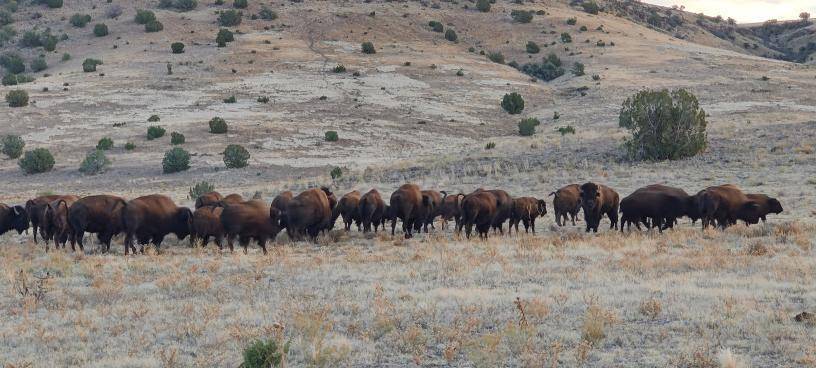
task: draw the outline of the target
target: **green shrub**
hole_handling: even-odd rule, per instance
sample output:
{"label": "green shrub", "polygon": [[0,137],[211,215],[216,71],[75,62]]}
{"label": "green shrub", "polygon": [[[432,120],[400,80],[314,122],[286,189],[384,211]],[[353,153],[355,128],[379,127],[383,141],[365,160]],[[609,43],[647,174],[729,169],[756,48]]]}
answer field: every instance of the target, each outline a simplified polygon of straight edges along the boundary
{"label": "green shrub", "polygon": [[94,29],[93,32],[96,37],[101,37],[106,36],[110,33],[109,32],[107,25],[102,23],[101,23],[94,25]]}
{"label": "green shrub", "polygon": [[225,134],[228,130],[228,126],[226,121],[222,118],[218,117],[213,117],[209,122],[210,133],[217,134]]}
{"label": "green shrub", "polygon": [[456,33],[453,29],[448,29],[445,33],[445,39],[449,41],[453,42],[457,41],[458,37]]}
{"label": "green shrub", "polygon": [[500,52],[489,52],[487,55],[488,59],[495,63],[504,64],[505,60],[504,55]]}
{"label": "green shrub", "polygon": [[143,24],[143,25],[151,22],[156,21],[156,17],[154,13],[152,11],[148,10],[137,9],[135,19],[134,19],[137,24]]}
{"label": "green shrub", "polygon": [[532,41],[528,41],[528,43],[526,45],[526,52],[532,54],[536,54],[540,52],[540,48],[536,43]]}
{"label": "green shrub", "polygon": [[218,22],[221,26],[225,27],[236,26],[240,24],[242,20],[242,13],[238,11],[230,9],[230,10],[221,11],[218,17]]}
{"label": "green shrub", "polygon": [[12,90],[7,93],[5,98],[7,103],[8,103],[9,107],[24,107],[28,105],[29,101],[29,96],[27,92],[23,90]]}
{"label": "green shrub", "polygon": [[437,21],[432,21],[429,21],[428,26],[435,32],[441,33],[444,31],[444,27],[442,23]]}
{"label": "green shrub", "polygon": [[568,134],[575,134],[575,129],[573,126],[569,125],[561,127],[560,127],[556,130],[563,136],[564,136]]}
{"label": "green shrub", "polygon": [[626,100],[620,112],[619,121],[620,127],[629,129],[632,135],[624,144],[629,154],[633,159],[648,160],[672,160],[693,156],[705,149],[706,145],[706,112],[700,107],[696,96],[683,89],[670,92],[665,90],[660,91],[644,90]]}
{"label": "green shrub", "polygon": [[581,4],[585,12],[596,15],[598,14],[600,10],[600,6],[594,1],[589,0],[591,1],[585,1]]}
{"label": "green shrub", "polygon": [[46,61],[44,57],[39,57],[32,60],[30,67],[33,72],[38,72],[47,69],[48,66]]}
{"label": "green shrub", "polygon": [[571,17],[573,18],[568,18],[566,22],[569,25],[573,25],[577,24],[577,18]]}
{"label": "green shrub", "polygon": [[491,5],[490,0],[478,0],[476,4],[476,7],[479,11],[484,12],[489,12],[491,7]]}
{"label": "green shrub", "polygon": [[69,20],[70,24],[71,24],[75,27],[81,28],[86,26],[91,20],[91,16],[86,14],[82,14],[76,13],[71,16]]}
{"label": "green shrub", "polygon": [[335,167],[330,171],[330,175],[332,178],[333,179],[337,179],[341,177],[342,177],[342,169],[339,167]]}
{"label": "green shrub", "polygon": [[106,156],[103,150],[97,149],[87,154],[86,157],[80,165],[79,171],[86,175],[94,175],[102,173],[106,171],[110,167],[111,162]]}
{"label": "green shrub", "polygon": [[575,62],[575,63],[572,69],[572,73],[576,76],[581,76],[585,75],[585,65],[579,62]]}
{"label": "green shrub", "polygon": [[515,22],[522,23],[529,23],[532,21],[534,13],[532,11],[518,10],[515,10],[511,11],[511,16]]}
{"label": "green shrub", "polygon": [[27,174],[32,174],[48,172],[52,169],[55,163],[53,156],[48,149],[42,148],[38,148],[30,151],[26,151],[22,159],[18,160],[18,164],[23,171]]}
{"label": "green shrub", "polygon": [[61,61],[65,62],[70,60],[71,59],[71,55],[68,53],[64,53],[61,58]]}
{"label": "green shrub", "polygon": [[0,10],[0,26],[3,26],[8,25],[14,22],[14,20],[12,16],[8,11],[4,10]]}
{"label": "green shrub", "polygon": [[171,144],[173,145],[177,145],[184,144],[185,142],[185,137],[182,133],[176,132],[172,132],[171,135]]}
{"label": "green shrub", "polygon": [[171,49],[172,53],[176,54],[180,54],[184,52],[184,49],[185,45],[181,42],[175,42],[171,44]]}
{"label": "green shrub", "polygon": [[528,118],[521,120],[518,124],[519,134],[522,136],[531,136],[535,133],[535,129],[540,123],[539,119],[533,118]]}
{"label": "green shrub", "polygon": [[22,74],[6,74],[2,79],[2,85],[15,85],[33,82],[35,78],[31,76]]}
{"label": "green shrub", "polygon": [[509,94],[505,94],[502,100],[501,105],[504,110],[511,114],[518,114],[522,112],[524,108],[524,101],[521,95],[515,92]]}
{"label": "green shrub", "polygon": [[134,150],[136,146],[135,145],[133,142],[127,142],[124,147],[125,147],[125,149],[129,151]]}
{"label": "green shrub", "polygon": [[242,168],[247,166],[250,155],[249,153],[243,146],[235,144],[229,144],[225,149],[223,153],[224,157],[223,160],[227,168]]}
{"label": "green shrub", "polygon": [[334,142],[339,140],[339,137],[337,132],[335,131],[326,131],[324,135],[324,140],[330,142]]}
{"label": "green shrub", "polygon": [[234,41],[234,36],[232,32],[227,29],[223,28],[221,28],[218,33],[216,39],[216,41],[219,47],[223,47],[227,44],[226,43]]}
{"label": "green shrub", "polygon": [[4,46],[7,42],[11,41],[16,35],[17,34],[15,28],[10,25],[6,25],[8,26],[4,26],[0,27],[0,47]]}
{"label": "green shrub", "polygon": [[361,45],[361,49],[363,53],[368,54],[375,54],[376,50],[372,42],[363,42]]}
{"label": "green shrub", "polygon": [[562,43],[570,43],[572,42],[572,38],[570,34],[565,32],[561,34],[561,39]]}
{"label": "green shrub", "polygon": [[103,64],[103,62],[98,59],[89,58],[85,59],[82,65],[83,67],[83,71],[86,72],[94,72],[97,70],[97,66]]}
{"label": "green shrub", "polygon": [[168,151],[167,151],[162,162],[163,169],[163,173],[167,174],[170,173],[174,173],[187,170],[189,169],[190,158],[190,154],[185,150],[179,147],[175,147]]}
{"label": "green shrub", "polygon": [[226,103],[236,103],[237,101],[236,97],[233,95],[229,97],[224,99],[223,102]]}
{"label": "green shrub", "polygon": [[198,5],[197,0],[160,0],[159,7],[162,8],[171,8],[175,9],[179,11],[190,11],[195,9]]}
{"label": "green shrub", "polygon": [[280,348],[275,341],[270,339],[266,341],[260,340],[257,341],[252,344],[243,351],[243,361],[239,368],[262,368],[279,367],[283,361],[283,357],[288,354],[289,348],[289,343],[284,344],[283,348]]}
{"label": "green shrub", "polygon": [[261,96],[257,98],[257,102],[262,103],[269,103],[270,100],[269,97],[265,96]]}
{"label": "green shrub", "polygon": [[457,76],[464,76],[464,71],[461,69],[459,69],[456,73]]}
{"label": "green shrub", "polygon": [[12,74],[19,74],[25,72],[25,63],[23,59],[19,54],[13,53],[6,53],[0,57],[0,64],[6,69],[7,73]]}
{"label": "green shrub", "polygon": [[146,120],[149,122],[156,122],[160,121],[160,119],[159,115],[153,114]]}
{"label": "green shrub", "polygon": [[529,63],[522,66],[520,70],[524,73],[539,79],[546,81],[551,81],[565,74],[565,70],[563,69],[561,60],[556,54],[550,53],[548,57],[543,59],[541,63]]}
{"label": "green shrub", "polygon": [[150,126],[147,130],[147,138],[148,140],[152,140],[163,137],[165,135],[166,131],[165,129],[160,126]]}
{"label": "green shrub", "polygon": [[333,68],[333,72],[336,73],[342,73],[346,72],[346,69],[344,65],[340,64],[339,64]]}
{"label": "green shrub", "polygon": [[160,22],[156,20],[149,22],[145,24],[145,32],[151,33],[158,32],[163,30],[163,24]]}
{"label": "green shrub", "polygon": [[494,142],[490,142],[486,144],[485,149],[486,150],[491,150],[495,148],[496,147],[496,143]]}
{"label": "green shrub", "polygon": [[244,9],[248,7],[248,1],[246,0],[234,0],[233,5],[234,8]]}
{"label": "green shrub", "polygon": [[261,19],[266,20],[274,20],[278,18],[278,14],[274,11],[270,9],[265,6],[263,6],[261,10],[260,10],[258,14]]}
{"label": "green shrub", "polygon": [[114,143],[111,138],[107,137],[104,137],[99,140],[97,145],[96,148],[98,150],[108,150],[112,148],[113,148]]}
{"label": "green shrub", "polygon": [[63,0],[45,0],[46,5],[50,8],[61,8],[63,5]]}
{"label": "green shrub", "polygon": [[203,181],[198,183],[197,183],[189,189],[188,196],[189,199],[194,200],[200,197],[201,195],[215,191],[215,186],[207,181]]}
{"label": "green shrub", "polygon": [[20,136],[14,135],[8,135],[4,136],[0,145],[2,146],[2,153],[9,157],[11,159],[17,159],[22,155],[25,144],[24,140]]}

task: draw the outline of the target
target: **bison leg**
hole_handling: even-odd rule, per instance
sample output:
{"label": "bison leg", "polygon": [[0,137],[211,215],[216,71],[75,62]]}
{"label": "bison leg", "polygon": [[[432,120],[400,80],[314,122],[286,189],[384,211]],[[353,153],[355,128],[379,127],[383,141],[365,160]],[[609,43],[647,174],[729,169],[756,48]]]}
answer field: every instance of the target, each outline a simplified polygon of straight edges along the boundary
{"label": "bison leg", "polygon": [[[165,235],[155,235],[153,238],[153,242],[156,248],[157,253],[161,252],[160,251],[161,243],[163,242],[164,236]],[[143,251],[143,247],[142,249],[142,253],[144,253]]]}
{"label": "bison leg", "polygon": [[414,225],[413,221],[408,220],[404,220],[403,223],[403,227],[404,235],[405,239],[409,239],[413,237],[413,233],[412,235]]}
{"label": "bison leg", "polygon": [[[221,235],[215,235],[214,237],[214,241],[217,246],[218,246],[220,252],[223,248],[223,236]],[[206,243],[205,244],[206,246]]]}
{"label": "bison leg", "polygon": [[391,231],[392,229],[391,235],[394,236],[395,234],[396,222],[396,218],[391,220]]}
{"label": "bison leg", "polygon": [[[124,255],[128,255],[133,242],[133,234],[129,233],[127,233],[124,242]],[[135,248],[134,250],[134,255],[135,253]]]}
{"label": "bison leg", "polygon": [[38,225],[32,222],[32,227],[34,240],[35,244],[38,244],[37,234],[38,232]]}
{"label": "bison leg", "polygon": [[244,249],[244,254],[247,254],[248,252],[248,248],[251,238],[247,236],[240,235],[239,238],[239,243]]}
{"label": "bison leg", "polygon": [[262,236],[257,240],[259,245],[262,249],[264,255],[266,255],[268,254],[266,246],[267,240],[267,238]]}

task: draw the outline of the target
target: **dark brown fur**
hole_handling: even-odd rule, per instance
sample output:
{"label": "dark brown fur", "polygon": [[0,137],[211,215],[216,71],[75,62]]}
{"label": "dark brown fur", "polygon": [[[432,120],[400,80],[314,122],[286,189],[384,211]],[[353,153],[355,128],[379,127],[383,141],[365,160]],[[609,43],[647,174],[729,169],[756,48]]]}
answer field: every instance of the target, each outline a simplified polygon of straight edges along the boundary
{"label": "dark brown fur", "polygon": [[221,221],[230,251],[234,250],[234,241],[237,236],[240,244],[244,249],[244,253],[247,253],[249,244],[251,240],[255,240],[262,249],[264,254],[267,254],[266,243],[269,240],[274,240],[281,229],[279,221],[280,213],[278,210],[269,206],[263,200],[252,200],[244,202],[231,204],[224,207],[220,217]]}
{"label": "dark brown fur", "polygon": [[223,199],[222,195],[219,193],[214,191],[210,192],[200,195],[196,200],[195,205],[195,209],[197,209],[206,206],[220,206]]}
{"label": "dark brown fur", "polygon": [[308,235],[310,239],[315,240],[321,231],[326,230],[331,228],[332,212],[332,206],[337,204],[332,202],[329,198],[334,196],[326,187],[318,189],[312,189],[302,192],[288,203],[286,211],[287,221],[287,232],[291,240],[295,241],[299,240]]}
{"label": "dark brown fur", "polygon": [[404,184],[393,193],[390,198],[390,213],[392,216],[391,224],[392,232],[392,237],[395,233],[396,221],[397,218],[402,219],[404,236],[407,239],[413,237],[413,231],[417,221],[422,222],[425,218],[425,212],[428,205],[429,198],[427,196],[423,198],[420,188],[414,184]]}
{"label": "dark brown fur", "polygon": [[244,202],[244,201],[243,197],[239,194],[232,194],[225,196],[221,201],[221,206],[225,206],[231,204],[235,204]]}
{"label": "dark brown fur", "polygon": [[190,237],[191,245],[195,245],[199,240],[202,246],[206,246],[209,242],[209,238],[213,237],[215,242],[219,249],[223,248],[224,229],[221,222],[221,218],[224,208],[220,206],[210,205],[197,208],[193,214],[191,238]]}
{"label": "dark brown fur", "polygon": [[604,214],[608,216],[611,222],[610,229],[617,229],[619,205],[619,196],[617,192],[604,185],[589,182],[582,185],[580,193],[581,203],[586,223],[586,232],[592,231],[597,232],[601,220]]}
{"label": "dark brown fur", "polygon": [[740,220],[750,223],[757,223],[760,217],[759,206],[757,202],[750,200],[737,186],[730,184],[708,187],[698,195],[698,203],[703,221],[703,230],[710,225],[718,224],[720,228],[724,229]]}
{"label": "dark brown fur", "polygon": [[361,197],[358,208],[364,232],[372,231],[371,230],[373,224],[374,231],[377,232],[379,226],[384,224],[383,219],[385,216],[385,203],[380,194],[376,189],[372,189]]}
{"label": "dark brown fur", "polygon": [[572,225],[575,226],[575,221],[577,214],[581,211],[580,190],[580,186],[577,184],[572,184],[563,187],[556,191],[550,194],[550,196],[554,196],[553,201],[553,207],[556,223],[559,226],[565,226],[567,220],[571,218]]}
{"label": "dark brown fur", "polygon": [[746,224],[755,224],[759,221],[754,222],[750,222],[750,220],[759,220],[761,219],[764,224],[766,221],[767,214],[781,214],[784,210],[780,202],[775,198],[770,197],[764,194],[746,194],[749,200],[757,203],[759,207],[757,216],[753,219],[740,219],[746,222]]}
{"label": "dark brown fur", "polygon": [[29,220],[27,212],[23,206],[9,206],[0,202],[0,235],[12,230],[16,230],[20,235],[29,228]]}
{"label": "dark brown fur", "polygon": [[40,221],[47,205],[63,196],[59,195],[48,195],[46,196],[40,196],[27,201],[25,205],[25,209],[32,227],[34,240],[35,244],[37,244],[38,240],[37,236],[40,231]]}
{"label": "dark brown fur", "polygon": [[334,224],[338,217],[342,217],[345,231],[350,231],[352,224],[355,224],[360,232],[362,224],[359,210],[359,206],[361,198],[361,193],[355,190],[346,194],[339,200],[337,204],[332,210],[332,224]]}
{"label": "dark brown fur", "polygon": [[445,196],[440,192],[433,190],[421,190],[422,196],[428,198],[423,201],[423,203],[427,202],[425,210],[425,220],[422,225],[425,233],[427,233],[429,224],[434,230],[435,228],[433,224],[436,218],[441,215],[441,208],[446,195]]}
{"label": "dark brown fur", "polygon": [[72,195],[66,195],[48,204],[42,214],[40,221],[40,229],[41,235],[46,244],[45,248],[48,252],[48,242],[53,239],[57,249],[61,243],[63,248],[70,237],[70,227],[68,223],[68,208],[80,198]]}
{"label": "dark brown fur", "polygon": [[280,213],[280,224],[281,228],[286,228],[286,208],[288,204],[294,196],[291,191],[284,191],[276,196],[271,203],[271,207],[277,209]]}
{"label": "dark brown fur", "polygon": [[463,194],[455,195],[449,195],[443,191],[442,192],[444,196],[443,199],[442,204],[439,208],[439,214],[441,218],[441,227],[444,231],[447,225],[447,222],[453,219],[455,223],[455,228],[458,227],[461,215],[461,199],[464,195]]}
{"label": "dark brown fur", "polygon": [[158,251],[165,236],[171,233],[175,234],[180,241],[186,238],[192,231],[193,212],[187,207],[178,207],[168,196],[153,194],[136,198],[128,202],[122,213],[122,220],[125,231],[125,256],[131,250],[135,253],[134,240],[140,244],[140,252],[144,254],[144,246],[149,243],[153,243]]}
{"label": "dark brown fur", "polygon": [[470,238],[473,227],[475,226],[480,238],[487,239],[490,228],[493,226],[497,213],[497,209],[499,205],[498,200],[495,194],[487,191],[478,190],[466,196],[462,200],[462,215],[458,230],[464,229],[467,238]]}
{"label": "dark brown fur", "polygon": [[71,229],[71,239],[72,251],[75,250],[75,243],[79,244],[80,250],[84,250],[84,232],[96,233],[98,239],[104,246],[104,252],[110,251],[110,244],[112,237],[124,231],[124,227],[122,221],[122,215],[127,203],[124,198],[108,195],[95,195],[86,197],[80,199],[70,206],[68,214],[68,218]]}
{"label": "dark brown fur", "polygon": [[532,197],[522,197],[513,199],[513,206],[510,219],[509,232],[512,232],[513,227],[515,226],[516,232],[520,232],[518,226],[520,222],[523,223],[526,234],[531,229],[535,235],[535,221],[537,217],[542,217],[547,214],[546,201],[537,199]]}

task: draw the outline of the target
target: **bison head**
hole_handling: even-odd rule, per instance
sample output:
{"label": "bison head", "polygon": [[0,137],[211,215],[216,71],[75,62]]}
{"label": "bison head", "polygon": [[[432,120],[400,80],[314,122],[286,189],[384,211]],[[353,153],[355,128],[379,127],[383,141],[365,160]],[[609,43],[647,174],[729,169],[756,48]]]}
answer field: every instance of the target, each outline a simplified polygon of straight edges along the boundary
{"label": "bison head", "polygon": [[783,212],[783,208],[780,202],[775,198],[770,198],[768,202],[769,209],[768,207],[768,209],[770,213],[778,214]]}
{"label": "bison head", "polygon": [[192,233],[193,225],[193,213],[189,208],[185,207],[180,207],[177,212],[176,219],[177,223],[174,232],[178,239],[182,240]]}
{"label": "bison head", "polygon": [[19,206],[10,207],[5,219],[0,216],[0,234],[13,229],[14,230],[21,234],[29,228],[29,217],[27,212],[24,207],[17,205]]}
{"label": "bison head", "polygon": [[540,200],[540,199],[537,201],[538,205],[538,212],[539,216],[543,216],[547,214],[546,201],[544,200]]}
{"label": "bison head", "polygon": [[597,184],[593,183],[586,183],[581,186],[580,191],[580,199],[581,205],[585,212],[591,211],[599,207],[599,203],[601,199],[601,193],[600,188]]}

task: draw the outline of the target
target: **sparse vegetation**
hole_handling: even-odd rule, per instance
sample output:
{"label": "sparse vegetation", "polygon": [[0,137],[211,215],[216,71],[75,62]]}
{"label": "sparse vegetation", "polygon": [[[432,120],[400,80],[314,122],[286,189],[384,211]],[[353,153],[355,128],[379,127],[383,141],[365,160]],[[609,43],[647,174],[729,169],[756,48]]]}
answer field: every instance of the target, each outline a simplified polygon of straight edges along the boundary
{"label": "sparse vegetation", "polygon": [[564,43],[570,43],[572,42],[572,38],[570,34],[565,32],[561,34],[561,42]]}
{"label": "sparse vegetation", "polygon": [[225,27],[231,27],[236,26],[241,24],[243,15],[242,12],[230,9],[231,10],[220,11],[218,18],[218,22],[220,26]]}
{"label": "sparse vegetation", "polygon": [[137,24],[140,24],[145,25],[156,20],[155,14],[151,11],[149,10],[137,9],[135,19],[134,19]]}
{"label": "sparse vegetation", "polygon": [[441,33],[444,31],[444,27],[442,23],[437,21],[432,21],[429,21],[429,27],[435,32]]}
{"label": "sparse vegetation", "polygon": [[531,136],[535,134],[535,130],[538,125],[540,125],[540,121],[535,118],[527,118],[522,120],[518,124],[519,134],[522,136]]}
{"label": "sparse vegetation", "polygon": [[497,147],[495,142],[488,142],[485,147],[485,150],[491,150]]}
{"label": "sparse vegetation", "polygon": [[2,153],[6,155],[10,159],[15,159],[19,158],[22,154],[25,146],[25,142],[20,136],[16,135],[5,135],[0,143],[0,146],[2,146]]}
{"label": "sparse vegetation", "polygon": [[74,27],[81,28],[86,26],[91,20],[91,16],[87,14],[83,14],[77,13],[71,16],[69,20],[70,24],[74,26]]}
{"label": "sparse vegetation", "polygon": [[256,341],[244,350],[243,355],[243,362],[240,366],[240,368],[263,368],[280,367],[284,357],[289,351],[289,343],[284,344],[282,347],[278,347],[278,343],[271,339],[266,341],[262,340]]}
{"label": "sparse vegetation", "polygon": [[97,151],[98,150],[103,150],[101,151],[109,150],[114,147],[114,143],[112,139],[108,137],[102,137],[98,142],[96,146]]}
{"label": "sparse vegetation", "polygon": [[233,95],[229,97],[228,97],[223,100],[224,103],[236,103],[237,101],[236,97]]}
{"label": "sparse vegetation", "polygon": [[570,125],[560,127],[555,130],[562,136],[564,136],[568,134],[573,134],[573,136],[576,132],[574,127]]}
{"label": "sparse vegetation", "polygon": [[372,42],[370,42],[366,41],[361,44],[361,51],[365,54],[375,54],[376,50]]}
{"label": "sparse vegetation", "polygon": [[526,52],[532,54],[536,54],[540,52],[540,48],[536,43],[532,41],[528,41],[526,45]]}
{"label": "sparse vegetation", "polygon": [[591,1],[585,1],[581,4],[583,8],[583,10],[587,13],[596,15],[599,14],[600,10],[601,10],[599,5],[594,1],[590,0]]}
{"label": "sparse vegetation", "polygon": [[333,72],[336,73],[342,73],[346,72],[346,68],[342,64],[338,64],[333,68]]}
{"label": "sparse vegetation", "polygon": [[145,32],[149,33],[153,33],[162,31],[163,29],[163,24],[157,20],[155,20],[149,22],[145,24]]}
{"label": "sparse vegetation", "polygon": [[153,114],[146,120],[149,122],[156,122],[160,121],[160,119],[159,115]]}
{"label": "sparse vegetation", "polygon": [[174,9],[178,11],[190,11],[195,9],[198,4],[197,0],[159,0],[159,7],[161,8],[170,9]]}
{"label": "sparse vegetation", "polygon": [[569,25],[576,25],[577,23],[577,18],[571,17],[572,18],[568,18],[566,22]]}
{"label": "sparse vegetation", "polygon": [[259,11],[258,15],[260,19],[267,20],[274,20],[278,18],[278,14],[274,11],[265,6],[264,5],[260,11]]}
{"label": "sparse vegetation", "polygon": [[328,142],[335,142],[339,140],[339,137],[337,132],[335,131],[326,131],[324,135],[324,140]]}
{"label": "sparse vegetation", "polygon": [[573,67],[572,69],[572,73],[576,76],[584,76],[585,74],[585,65],[579,62],[575,62]]}
{"label": "sparse vegetation", "polygon": [[504,55],[500,52],[489,52],[487,55],[488,59],[495,63],[504,64],[505,60]]}
{"label": "sparse vegetation", "polygon": [[82,173],[86,175],[95,175],[106,172],[112,162],[106,157],[106,156],[103,150],[97,149],[88,153],[85,158],[80,165],[79,170]]}
{"label": "sparse vegetation", "polygon": [[535,12],[523,10],[512,10],[511,12],[511,16],[514,21],[520,23],[530,23],[532,20]]}
{"label": "sparse vegetation", "polygon": [[210,133],[215,134],[223,134],[227,133],[228,126],[225,120],[219,117],[215,117],[210,120],[209,125]]}
{"label": "sparse vegetation", "polygon": [[489,12],[491,8],[491,4],[490,0],[477,0],[476,7],[479,11],[484,12]]}
{"label": "sparse vegetation", "polygon": [[7,93],[5,97],[6,102],[8,103],[9,107],[23,107],[28,106],[29,102],[29,95],[25,90],[21,90],[12,90]]}
{"label": "sparse vegetation", "polygon": [[341,168],[339,167],[335,167],[330,171],[330,175],[332,179],[337,179],[341,178],[343,173]]}
{"label": "sparse vegetation", "polygon": [[93,32],[96,37],[103,37],[108,35],[109,34],[109,30],[106,24],[102,23],[99,23],[94,26]]}
{"label": "sparse vegetation", "polygon": [[501,105],[504,110],[510,114],[520,114],[524,110],[525,104],[523,99],[521,95],[515,92],[511,92],[513,93],[505,94],[502,100]]}
{"label": "sparse vegetation", "polygon": [[176,132],[175,131],[171,133],[171,144],[174,145],[180,145],[185,143],[185,137],[182,133]]}
{"label": "sparse vegetation", "polygon": [[42,148],[37,148],[30,151],[26,151],[23,157],[18,162],[18,164],[25,174],[36,174],[51,171],[55,163],[54,158],[48,149]]}
{"label": "sparse vegetation", "polygon": [[247,166],[250,155],[249,153],[243,146],[235,144],[229,144],[225,149],[223,153],[223,160],[227,168],[242,168]]}
{"label": "sparse vegetation", "polygon": [[166,131],[163,127],[159,126],[150,126],[147,130],[147,138],[148,140],[152,140],[160,138],[164,136],[166,132]]}
{"label": "sparse vegetation", "polygon": [[234,0],[233,3],[233,7],[236,8],[240,9],[244,9],[248,7],[248,0]]}
{"label": "sparse vegetation", "polygon": [[188,195],[188,199],[195,200],[201,196],[201,195],[215,191],[215,186],[211,183],[206,181],[202,181],[197,183],[189,189]]}
{"label": "sparse vegetation", "polygon": [[47,62],[46,61],[44,57],[37,57],[31,61],[30,69],[34,72],[39,72],[48,68]]}
{"label": "sparse vegetation", "polygon": [[103,64],[102,60],[98,59],[88,58],[83,61],[82,67],[84,72],[96,72],[97,70],[97,66],[99,65],[103,65]]}
{"label": "sparse vegetation", "polygon": [[134,150],[136,146],[135,145],[133,142],[127,142],[124,147],[127,151],[131,151]]}
{"label": "sparse vegetation", "polygon": [[180,54],[184,52],[185,45],[181,42],[173,42],[171,45],[171,50],[173,54]]}
{"label": "sparse vegetation", "polygon": [[683,89],[670,92],[665,90],[660,91],[644,90],[626,100],[620,112],[619,125],[631,131],[632,135],[625,143],[626,148],[632,158],[644,160],[674,160],[693,156],[705,149],[707,144],[706,128],[707,124],[705,111],[700,107],[696,96]]}
{"label": "sparse vegetation", "polygon": [[232,32],[227,29],[223,28],[221,28],[218,33],[216,37],[216,42],[219,48],[220,47],[225,47],[226,43],[234,41],[234,36]]}
{"label": "sparse vegetation", "polygon": [[455,31],[454,30],[449,28],[445,33],[445,39],[452,42],[456,42],[458,38],[458,37]]}
{"label": "sparse vegetation", "polygon": [[562,66],[562,62],[558,56],[553,53],[551,53],[539,63],[529,63],[522,66],[520,70],[526,74],[545,81],[551,81],[565,74],[565,71]]}
{"label": "sparse vegetation", "polygon": [[162,162],[163,172],[166,174],[179,172],[189,170],[190,154],[185,150],[179,147],[175,147],[168,151],[167,151]]}

